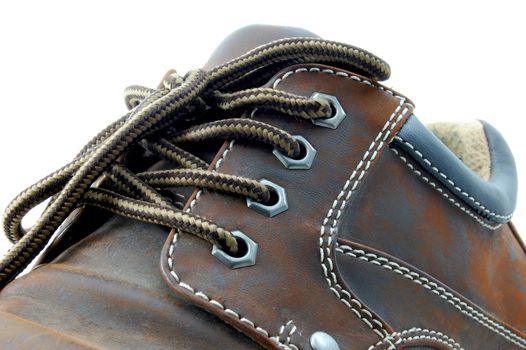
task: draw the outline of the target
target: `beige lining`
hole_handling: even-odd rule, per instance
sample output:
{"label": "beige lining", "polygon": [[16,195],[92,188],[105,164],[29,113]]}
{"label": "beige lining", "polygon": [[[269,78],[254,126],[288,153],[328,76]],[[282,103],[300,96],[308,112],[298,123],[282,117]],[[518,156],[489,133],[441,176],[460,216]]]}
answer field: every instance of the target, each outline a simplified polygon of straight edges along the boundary
{"label": "beige lining", "polygon": [[488,144],[483,125],[480,121],[472,121],[464,123],[445,122],[437,123],[433,123],[426,126],[454,153],[460,160],[480,177],[485,180],[489,179],[491,172],[491,161]]}

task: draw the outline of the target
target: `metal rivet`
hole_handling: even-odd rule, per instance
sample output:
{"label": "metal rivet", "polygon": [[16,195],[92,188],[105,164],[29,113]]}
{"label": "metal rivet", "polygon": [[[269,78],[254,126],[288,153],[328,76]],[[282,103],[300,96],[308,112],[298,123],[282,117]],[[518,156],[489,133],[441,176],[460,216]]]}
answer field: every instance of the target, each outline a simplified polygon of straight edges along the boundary
{"label": "metal rivet", "polygon": [[293,138],[301,144],[304,149],[305,153],[302,159],[298,159],[290,158],[281,152],[278,148],[274,148],[273,153],[284,166],[289,169],[310,169],[315,158],[317,152],[315,148],[303,137],[298,135],[294,135]]}
{"label": "metal rivet", "polygon": [[278,198],[275,204],[271,205],[266,205],[249,198],[246,199],[247,206],[255,211],[268,217],[273,217],[287,210],[288,208],[288,202],[286,192],[284,188],[272,182],[265,179],[261,179],[260,183],[269,187],[273,189]]}
{"label": "metal rivet", "polygon": [[312,349],[315,350],[339,350],[339,347],[335,340],[335,339],[325,332],[318,331],[314,333],[313,333],[310,338],[310,344]]}
{"label": "metal rivet", "polygon": [[334,96],[318,92],[314,92],[311,96],[311,98],[316,99],[323,99],[327,101],[333,109],[334,115],[330,118],[325,118],[311,119],[313,124],[327,128],[336,129],[346,116],[346,114],[338,99]]}
{"label": "metal rivet", "polygon": [[255,265],[256,261],[258,246],[255,242],[239,230],[234,230],[230,232],[237,238],[238,242],[243,241],[246,246],[246,251],[244,255],[240,257],[235,257],[228,254],[220,248],[214,244],[212,251],[212,255],[214,256],[224,264],[232,269],[236,269]]}

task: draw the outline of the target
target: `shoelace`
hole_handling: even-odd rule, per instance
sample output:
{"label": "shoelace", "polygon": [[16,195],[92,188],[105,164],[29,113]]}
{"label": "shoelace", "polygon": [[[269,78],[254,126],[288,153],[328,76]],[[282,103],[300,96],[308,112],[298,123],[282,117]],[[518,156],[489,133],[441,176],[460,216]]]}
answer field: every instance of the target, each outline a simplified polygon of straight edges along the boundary
{"label": "shoelace", "polygon": [[[204,160],[183,149],[184,144],[221,139],[246,139],[270,144],[291,158],[301,155],[301,147],[298,141],[284,130],[247,118],[231,118],[232,113],[242,117],[242,112],[255,109],[264,109],[306,119],[330,117],[332,107],[325,101],[259,87],[280,70],[293,64],[306,63],[330,64],[351,70],[376,80],[388,79],[390,67],[379,58],[361,49],[348,45],[319,39],[303,38],[290,38],[276,41],[259,47],[209,71],[195,70],[182,77],[173,72],[166,75],[159,89],[132,86],[125,90],[125,102],[130,111],[98,134],[84,147],[73,161],[31,186],[16,197],[6,209],[3,220],[5,234],[14,245],[0,262],[0,289],[18,275],[42,250],[52,235],[73,210],[84,205],[92,205],[123,216],[162,225],[196,235],[232,254],[237,253],[238,243],[230,231],[200,216],[185,212],[161,193],[163,188],[178,186],[194,186],[225,193],[249,197],[259,202],[268,203],[272,196],[272,189],[256,180],[212,171]],[[171,169],[135,173],[124,165],[123,157],[130,147],[137,145],[178,167]],[[50,202],[37,222],[27,232],[21,228],[22,219],[31,209],[51,197]],[[200,119],[200,115],[209,115],[214,111],[225,118],[213,121]],[[101,186],[92,186],[103,174],[106,179]]]}

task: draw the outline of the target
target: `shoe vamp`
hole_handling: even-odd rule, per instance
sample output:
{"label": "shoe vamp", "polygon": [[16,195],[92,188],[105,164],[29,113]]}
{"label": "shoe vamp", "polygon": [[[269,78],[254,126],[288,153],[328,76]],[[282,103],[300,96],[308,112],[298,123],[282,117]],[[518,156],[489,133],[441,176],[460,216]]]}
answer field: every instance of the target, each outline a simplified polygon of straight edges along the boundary
{"label": "shoe vamp", "polygon": [[35,338],[40,339],[39,348],[106,348],[191,349],[213,349],[219,344],[232,348],[248,349],[255,347],[249,340],[207,313],[177,298],[164,284],[159,272],[160,251],[168,233],[166,228],[121,218],[114,217],[88,237],[67,250],[52,263],[39,266],[29,274],[18,279],[5,288],[0,295],[0,324],[4,324],[4,329],[11,327],[11,332],[2,332],[16,349],[32,347]]}

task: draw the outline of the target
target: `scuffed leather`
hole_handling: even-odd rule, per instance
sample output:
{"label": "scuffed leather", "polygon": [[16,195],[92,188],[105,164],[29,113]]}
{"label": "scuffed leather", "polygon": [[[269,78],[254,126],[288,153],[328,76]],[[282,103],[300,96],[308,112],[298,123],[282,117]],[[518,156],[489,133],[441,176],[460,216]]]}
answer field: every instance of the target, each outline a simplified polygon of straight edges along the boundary
{"label": "scuffed leather", "polygon": [[[526,329],[526,251],[511,224],[491,231],[443,197],[454,195],[446,189],[440,193],[413,172],[429,175],[417,164],[411,170],[389,148],[389,143],[412,112],[412,102],[383,87],[331,67],[291,67],[278,74],[268,86],[290,71],[302,70],[283,80],[277,88],[309,96],[314,90],[336,95],[349,115],[337,130],[330,130],[288,117],[257,111],[253,117],[307,138],[319,152],[311,170],[285,170],[267,146],[237,141],[232,149],[227,141],[214,158],[221,172],[271,180],[287,189],[290,210],[270,220],[248,209],[243,199],[209,192],[194,192],[186,207],[231,229],[241,229],[260,245],[256,266],[232,271],[211,256],[211,245],[184,233],[172,247],[175,233],[161,227],[111,216],[89,208],[71,221],[34,270],[12,282],[0,294],[0,343],[2,349],[252,349],[261,348],[310,349],[309,338],[313,331],[325,331],[335,337],[341,349],[366,350],[409,349],[514,349],[520,348],[455,309],[450,303],[400,274],[374,264],[340,254],[335,243],[350,244],[410,268],[503,326],[522,334]],[[309,32],[294,28],[252,26],[235,33],[212,54],[207,69],[268,41],[291,36],[316,36]],[[195,149],[206,159],[213,158],[214,149]],[[489,134],[492,150],[502,149]]]}
{"label": "scuffed leather", "polygon": [[88,237],[67,250],[52,263],[40,266],[27,275],[21,277],[6,287],[0,295],[0,342],[2,350],[11,343],[14,349],[34,349],[36,344],[41,343],[36,348],[57,349],[217,349],[217,344],[233,349],[254,349],[259,348],[246,337],[190,303],[175,296],[168,289],[161,278],[159,268],[160,251],[168,229],[121,218],[114,218]]}
{"label": "scuffed leather", "polygon": [[[362,190],[358,192],[346,213],[340,233],[341,238],[364,244],[398,258],[427,273],[452,288],[502,321],[522,331],[526,330],[526,256],[523,246],[507,224],[494,231],[483,226],[453,204],[432,186],[424,181],[409,168],[393,151],[385,153],[364,182]],[[415,163],[414,168],[429,177],[427,173]],[[440,190],[451,198],[455,196],[444,188]]]}
{"label": "scuffed leather", "polygon": [[[373,249],[364,245],[344,240],[339,240],[340,246],[349,246],[357,250],[363,250],[365,254],[354,257],[348,254],[348,250],[337,253],[337,258],[339,269],[352,290],[359,294],[367,305],[374,305],[374,309],[397,330],[409,329],[413,327],[419,327],[423,329],[429,329],[446,334],[462,345],[467,349],[514,349],[514,345],[509,339],[517,340],[501,330],[501,335],[497,336],[490,328],[495,328],[490,321],[499,321],[464,297],[424,272],[396,258]],[[520,336],[521,332],[506,324],[508,330]],[[490,320],[482,319],[487,316]]]}
{"label": "scuffed leather", "polygon": [[[411,113],[411,107],[404,100],[371,85],[369,81],[347,72],[348,77],[335,74],[338,70],[322,71],[330,67],[310,65],[288,68],[276,76],[275,80],[283,79],[277,88],[306,96],[316,91],[336,96],[349,116],[334,130],[316,126],[308,121],[258,112],[252,118],[284,128],[294,135],[303,135],[318,151],[311,170],[287,170],[278,160],[267,146],[237,142],[232,147],[225,145],[226,156],[219,155],[221,172],[253,178],[265,178],[286,188],[290,209],[276,217],[268,218],[248,208],[243,198],[226,197],[220,194],[205,192],[199,194],[192,211],[206,217],[231,230],[241,230],[259,245],[257,261],[255,266],[232,271],[211,255],[211,245],[190,235],[178,234],[176,244],[172,245],[175,232],[168,238],[161,258],[165,278],[174,291],[221,318],[265,346],[275,348],[279,346],[273,338],[279,335],[280,327],[291,320],[298,330],[291,336],[291,343],[302,349],[308,349],[310,335],[321,329],[331,334],[343,349],[366,348],[381,339],[368,323],[382,335],[391,333],[392,329],[358,301],[346,300],[345,292],[338,292],[338,287],[333,287],[345,302],[335,295],[328,284],[320,262],[320,228],[335,199],[365,153],[387,123],[393,135]],[[321,248],[330,252],[335,248],[331,245]]]}

